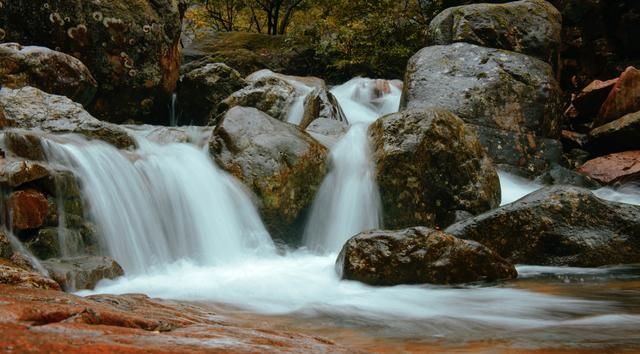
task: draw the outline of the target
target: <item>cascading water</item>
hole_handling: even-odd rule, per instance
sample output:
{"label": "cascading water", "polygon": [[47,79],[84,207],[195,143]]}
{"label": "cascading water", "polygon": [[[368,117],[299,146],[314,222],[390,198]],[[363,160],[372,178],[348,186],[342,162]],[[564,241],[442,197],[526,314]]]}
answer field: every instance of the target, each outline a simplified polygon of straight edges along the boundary
{"label": "cascading water", "polygon": [[255,209],[239,183],[215,167],[205,151],[189,144],[158,145],[139,138],[137,151],[128,154],[104,143],[88,142],[78,139],[70,143],[45,142],[48,159],[73,168],[79,177],[85,197],[90,208],[90,216],[96,222],[101,239],[101,245],[107,253],[116,259],[128,273],[139,273],[183,259],[188,259],[204,265],[210,265],[242,259],[253,252],[272,252],[273,245]]}
{"label": "cascading water", "polygon": [[400,88],[387,84],[382,91],[377,87],[386,81],[357,78],[331,90],[343,108],[348,120],[352,125],[347,133],[332,149],[330,155],[330,171],[321,186],[314,202],[304,237],[305,245],[314,251],[327,252],[338,252],[348,238],[362,231],[379,228],[381,217],[381,206],[370,149],[367,132],[368,126],[380,116],[397,111],[400,99]]}

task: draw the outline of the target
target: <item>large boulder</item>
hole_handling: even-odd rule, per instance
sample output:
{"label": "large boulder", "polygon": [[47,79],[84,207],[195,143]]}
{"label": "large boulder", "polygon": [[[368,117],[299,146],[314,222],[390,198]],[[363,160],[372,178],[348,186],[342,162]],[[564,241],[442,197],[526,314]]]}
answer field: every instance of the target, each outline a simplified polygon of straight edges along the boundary
{"label": "large boulder", "polygon": [[219,165],[246,184],[257,196],[260,202],[260,211],[264,221],[272,236],[292,241],[297,237],[292,230],[300,226],[304,220],[304,211],[310,206],[326,172],[327,149],[293,125],[281,122],[254,108],[234,107],[226,113],[223,119],[215,130],[210,143],[210,150]]}
{"label": "large boulder", "polygon": [[347,241],[339,255],[336,266],[343,279],[355,280],[372,285],[388,285],[430,283],[435,284],[451,284],[516,278],[517,272],[513,265],[486,247],[476,242],[459,239],[446,233],[423,227],[415,227],[397,231],[369,231],[358,234]]}
{"label": "large boulder", "polygon": [[93,289],[100,280],[105,279],[113,279],[125,275],[122,267],[114,260],[108,257],[98,256],[82,256],[78,257],[57,259],[50,259],[42,262],[43,267],[47,270],[52,278],[66,291],[73,291],[85,289]]}
{"label": "large boulder", "polygon": [[72,56],[43,47],[31,46],[24,47],[16,43],[0,44],[0,85],[14,89],[29,86],[36,87],[48,93],[66,96],[72,100],[86,106],[90,104],[97,90],[97,83],[85,65],[79,60]]}
{"label": "large boulder", "polygon": [[640,150],[628,151],[608,155],[589,160],[579,167],[578,171],[601,183],[606,184],[622,183],[627,182],[636,181],[640,179]]}
{"label": "large boulder", "polygon": [[503,49],[530,55],[551,63],[556,62],[561,40],[561,15],[556,8],[544,0],[524,0],[501,4],[475,4],[449,8],[443,11],[431,21],[429,28],[430,38],[433,44],[448,44],[456,42],[465,42],[493,48]]}
{"label": "large boulder", "polygon": [[384,225],[393,229],[413,226],[414,225],[445,226],[455,221],[455,210],[466,210],[474,215],[498,206],[500,202],[500,188],[498,176],[492,163],[485,153],[476,135],[466,128],[464,122],[453,114],[443,110],[426,109],[405,111],[381,117],[369,127],[369,134],[373,147],[373,157],[376,168],[376,177],[380,190],[384,214]]}
{"label": "large boulder", "polygon": [[175,90],[179,74],[180,55],[179,50],[179,41],[181,30],[181,19],[179,1],[123,0],[105,1],[60,0],[56,1],[15,1],[5,2],[0,13],[0,25],[4,41],[18,42],[24,45],[36,45],[48,47],[74,56],[82,61],[89,69],[99,84],[98,92],[89,109],[91,113],[100,119],[119,123],[131,119],[145,121],[167,117],[167,108],[171,95]]}
{"label": "large boulder", "polygon": [[[426,47],[413,56],[408,63],[400,109],[443,108],[456,114],[468,124],[486,128],[478,132],[483,143],[496,163],[510,163],[515,157],[500,147],[501,143],[492,136],[494,130],[503,131],[514,137],[510,140],[531,141],[530,145],[541,145],[541,138],[557,138],[561,130],[561,92],[550,65],[542,61],[523,54],[462,43],[456,43],[451,45]],[[522,163],[516,166],[527,170],[539,164],[523,159]]]}
{"label": "large boulder", "polygon": [[[91,139],[99,139],[120,148],[127,148],[135,145],[134,139],[123,129],[116,125],[100,121],[85,111],[81,105],[72,101],[66,97],[49,94],[32,87],[26,87],[19,89],[11,89],[2,87],[0,91],[0,110],[4,112],[4,120],[0,122],[0,128],[16,128],[49,132],[54,133],[75,133],[83,135]],[[25,143],[34,149],[38,148],[38,139],[33,133],[24,132],[32,138],[27,138]],[[42,155],[42,153],[30,151],[28,156],[23,156],[27,158]],[[21,146],[19,139],[25,135],[21,133],[15,136],[17,146]]]}
{"label": "large boulder", "polygon": [[445,231],[460,238],[474,240],[494,250],[503,257],[515,263],[547,265],[562,265],[592,267],[613,264],[640,262],[640,207],[632,205],[609,202],[598,198],[588,190],[576,187],[554,186],[541,189],[511,204],[450,226]]}
{"label": "large boulder", "polygon": [[49,205],[46,197],[41,192],[31,189],[27,190],[22,190],[11,193],[8,199],[7,204],[8,209],[11,216],[11,226],[16,230],[21,230],[36,229],[42,226],[45,222],[49,209]]}
{"label": "large boulder", "polygon": [[199,125],[206,125],[209,121],[212,111],[225,99],[230,95],[246,86],[246,83],[240,74],[235,70],[223,63],[210,63],[190,71],[182,75],[178,87],[178,103],[180,120],[182,124]]}
{"label": "large boulder", "polygon": [[591,151],[600,152],[617,152],[629,150],[640,150],[640,111],[628,114],[618,119],[600,126],[590,131],[587,146]]}

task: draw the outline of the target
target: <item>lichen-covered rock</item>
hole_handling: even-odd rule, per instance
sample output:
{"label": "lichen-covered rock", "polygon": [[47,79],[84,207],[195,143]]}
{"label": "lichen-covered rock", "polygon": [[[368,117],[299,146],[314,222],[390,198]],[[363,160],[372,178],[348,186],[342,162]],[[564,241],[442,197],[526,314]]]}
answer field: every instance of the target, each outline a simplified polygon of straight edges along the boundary
{"label": "lichen-covered rock", "polygon": [[209,121],[212,111],[225,99],[230,95],[246,86],[246,83],[242,77],[237,71],[222,63],[210,63],[190,71],[182,75],[178,87],[178,103],[180,120],[179,124],[202,125],[206,125]]}
{"label": "lichen-covered rock", "polygon": [[455,210],[464,210],[476,214],[498,206],[501,199],[499,181],[495,167],[484,152],[476,135],[466,128],[463,121],[450,112],[442,110],[427,109],[403,111],[380,118],[368,128],[373,147],[373,157],[376,167],[376,177],[380,190],[384,214],[384,223],[386,227],[394,229],[416,225],[445,226],[455,221]]}
{"label": "lichen-covered rock", "polygon": [[628,67],[620,76],[607,98],[603,103],[598,114],[594,120],[595,126],[599,126],[617,119],[627,114],[640,111],[640,70],[633,67]]}
{"label": "lichen-covered rock", "polygon": [[66,291],[73,291],[85,289],[93,289],[100,280],[105,279],[113,279],[125,275],[122,267],[112,258],[100,256],[84,256],[79,257],[56,259],[50,259],[42,262],[43,267],[47,270],[52,278]]}
{"label": "lichen-covered rock", "polygon": [[556,186],[541,189],[511,204],[450,226],[445,231],[460,238],[474,240],[494,250],[503,257],[515,263],[550,265],[584,266],[589,267],[615,264],[640,262],[640,207],[632,205],[609,202],[598,198],[589,191],[578,187]]}
{"label": "lichen-covered rock", "polygon": [[[496,139],[501,136],[512,135],[507,140],[526,142],[525,146],[538,145],[538,138],[557,138],[561,130],[561,92],[555,79],[550,65],[540,60],[518,53],[482,47],[465,43],[457,43],[445,46],[435,46],[424,48],[410,59],[407,69],[400,109],[442,108],[450,111],[460,117],[468,124],[486,128],[477,130],[484,146],[496,163],[512,164],[518,157],[511,154],[501,154],[504,139]],[[544,154],[536,154],[537,147],[533,146],[533,153],[523,155],[516,167],[526,170],[532,166],[549,165],[552,161],[544,161]],[[541,156],[543,161],[537,161]]]}
{"label": "lichen-covered rock", "polygon": [[46,227],[39,230],[36,236],[25,243],[26,247],[38,258],[44,260],[56,257],[60,257],[66,254],[76,254],[82,250],[84,244],[82,235],[80,231],[76,229],[72,229],[57,227]]}
{"label": "lichen-covered rock", "polygon": [[85,65],[79,60],[72,56],[43,47],[31,46],[24,47],[16,43],[0,44],[0,85],[14,89],[29,86],[36,87],[48,93],[65,96],[76,102],[80,103],[86,107],[90,104],[97,90],[97,83]]}
{"label": "lichen-covered rock", "polygon": [[248,86],[240,90],[235,92],[221,102],[212,118],[210,122],[213,125],[217,124],[227,111],[234,107],[252,107],[261,111],[278,120],[286,122],[289,110],[294,101],[296,94],[296,88],[284,80],[275,76],[265,76],[254,81]]}
{"label": "lichen-covered rock", "polygon": [[343,279],[355,280],[372,285],[389,285],[426,283],[439,284],[451,284],[516,278],[517,272],[513,265],[486,247],[474,241],[462,240],[443,232],[423,227],[415,227],[397,231],[369,231],[358,234],[346,242],[338,258],[336,266]]}
{"label": "lichen-covered rock", "polygon": [[[90,139],[98,139],[120,148],[127,148],[135,145],[134,139],[123,129],[114,124],[103,122],[93,117],[80,105],[63,96],[49,94],[32,87],[25,87],[16,90],[2,87],[0,91],[0,108],[4,113],[4,123],[0,128],[15,128],[44,131],[54,133],[75,133],[83,135]],[[39,148],[38,137],[30,132],[24,132],[31,137],[22,142],[14,142],[19,146],[29,146],[33,148]],[[30,156],[21,156],[26,158],[43,157],[44,153],[40,151],[25,150]]]}
{"label": "lichen-covered rock", "polygon": [[621,183],[635,181],[640,179],[640,150],[632,150],[608,155],[589,160],[579,167],[578,171],[603,184],[613,184],[621,181]]}
{"label": "lichen-covered rock", "polygon": [[253,108],[235,107],[228,111],[214,132],[210,145],[210,150],[219,165],[246,184],[259,197],[261,214],[266,225],[273,237],[294,241],[301,235],[290,231],[303,221],[303,213],[311,204],[325,174],[327,149],[293,125],[281,122]]}
{"label": "lichen-covered rock", "polygon": [[0,25],[3,40],[29,45],[43,46],[72,55],[82,61],[89,69],[99,84],[96,96],[89,108],[90,112],[99,119],[118,123],[128,120],[148,121],[167,117],[169,99],[175,89],[179,74],[179,40],[181,29],[180,0],[158,1],[152,0],[108,1],[61,0],[48,1],[5,1],[0,16]]}
{"label": "lichen-covered rock", "polygon": [[10,242],[8,237],[4,232],[4,231],[0,229],[0,258],[4,258],[8,259],[13,253],[13,249]]}
{"label": "lichen-covered rock", "polygon": [[0,284],[4,284],[22,288],[39,289],[61,290],[60,285],[55,281],[37,272],[15,264],[8,260],[0,258]]}
{"label": "lichen-covered rock", "polygon": [[11,226],[16,230],[20,230],[37,229],[43,225],[47,216],[49,208],[47,199],[41,192],[31,189],[27,190],[22,190],[11,193],[8,199],[7,204],[11,218]]}
{"label": "lichen-covered rock", "polygon": [[618,152],[630,150],[640,150],[640,111],[628,114],[620,118],[589,131],[589,140],[587,144],[589,150],[601,153],[614,152]]}
{"label": "lichen-covered rock", "polygon": [[561,41],[561,14],[556,8],[544,0],[524,0],[500,4],[474,4],[449,8],[443,11],[431,21],[429,28],[430,39],[435,44],[448,44],[456,42],[465,42],[493,48],[503,49],[531,55],[548,62],[553,63],[557,58],[559,48]]}

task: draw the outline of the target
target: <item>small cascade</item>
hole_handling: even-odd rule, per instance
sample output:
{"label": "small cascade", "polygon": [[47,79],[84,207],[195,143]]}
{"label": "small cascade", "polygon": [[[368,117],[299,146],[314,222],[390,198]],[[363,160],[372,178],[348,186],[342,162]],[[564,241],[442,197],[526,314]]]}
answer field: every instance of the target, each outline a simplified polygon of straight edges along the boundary
{"label": "small cascade", "polygon": [[169,125],[173,127],[179,126],[178,125],[179,117],[177,113],[177,94],[173,93],[171,97],[171,99],[169,109]]}
{"label": "small cascade", "polygon": [[357,78],[331,90],[347,115],[348,121],[352,124],[346,135],[332,148],[330,156],[330,171],[321,186],[314,202],[304,236],[305,245],[314,251],[327,252],[337,252],[350,237],[362,231],[381,227],[381,203],[375,177],[375,172],[368,140],[367,127],[380,116],[397,111],[401,94],[401,90],[384,80],[376,80]]}
{"label": "small cascade", "polygon": [[49,160],[72,168],[79,178],[89,211],[90,218],[95,221],[103,250],[118,261],[128,273],[143,273],[156,267],[185,259],[204,265],[213,265],[238,260],[257,252],[264,254],[273,251],[273,244],[248,196],[238,182],[215,166],[205,151],[189,144],[177,143],[158,145],[142,138],[138,139],[139,148],[131,153],[123,152],[105,143],[85,141],[75,137],[72,141],[56,142],[49,140],[44,143]]}
{"label": "small cascade", "polygon": [[289,109],[287,116],[287,122],[293,124],[298,125],[302,122],[304,115],[305,108],[304,104],[306,99],[311,92],[313,92],[313,88],[298,83],[294,81],[289,82],[295,87],[297,95],[294,100]]}

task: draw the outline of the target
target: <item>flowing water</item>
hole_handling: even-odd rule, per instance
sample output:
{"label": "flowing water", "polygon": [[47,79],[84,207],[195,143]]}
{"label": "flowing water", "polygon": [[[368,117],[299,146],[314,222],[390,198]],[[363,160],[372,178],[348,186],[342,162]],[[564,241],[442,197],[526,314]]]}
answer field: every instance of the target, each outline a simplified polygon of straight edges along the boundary
{"label": "flowing water", "polygon": [[[640,269],[636,267],[593,269],[519,266],[520,278],[514,281],[491,284],[446,287],[429,285],[373,287],[356,282],[340,280],[333,267],[341,244],[355,232],[379,226],[379,200],[373,177],[365,128],[377,117],[397,109],[398,91],[392,88],[388,94],[371,96],[370,81],[358,79],[332,89],[352,124],[350,130],[331,152],[331,170],[322,185],[305,233],[307,247],[284,254],[277,253],[243,187],[216,167],[202,147],[184,143],[154,144],[139,134],[138,149],[133,152],[121,152],[108,145],[75,138],[62,138],[47,142],[48,159],[73,169],[79,177],[89,210],[89,215],[98,226],[103,250],[123,265],[127,275],[119,279],[102,281],[94,291],[83,291],[82,295],[97,293],[146,293],[150,296],[223,305],[224,311],[254,319],[264,318],[285,329],[298,329],[349,343],[354,336],[368,338],[373,347],[382,343],[408,343],[445,346],[454,344],[479,342],[527,348],[549,347],[604,348],[640,344]],[[541,187],[502,172],[503,203],[511,202]],[[640,203],[640,192],[634,186],[617,190],[604,189],[597,192],[600,197]]]}

